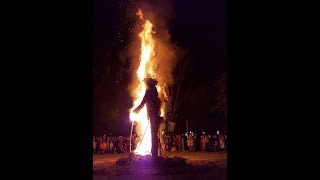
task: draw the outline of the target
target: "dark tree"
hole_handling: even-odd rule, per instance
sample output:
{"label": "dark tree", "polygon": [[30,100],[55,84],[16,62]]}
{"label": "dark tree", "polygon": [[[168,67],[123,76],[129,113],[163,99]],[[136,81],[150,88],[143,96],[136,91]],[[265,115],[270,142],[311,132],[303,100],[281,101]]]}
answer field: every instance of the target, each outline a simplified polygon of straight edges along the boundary
{"label": "dark tree", "polygon": [[191,87],[186,88],[186,81],[187,75],[186,69],[190,61],[189,56],[185,51],[175,68],[173,74],[174,81],[172,85],[168,87],[167,88],[168,99],[166,111],[167,113],[167,117],[170,121],[174,121],[177,117],[177,113],[179,108],[189,94],[190,90]]}
{"label": "dark tree", "polygon": [[227,117],[227,87],[226,74],[224,73],[220,75],[220,76],[215,84],[216,94],[211,107],[211,112],[222,112],[224,113],[225,123],[226,125]]}

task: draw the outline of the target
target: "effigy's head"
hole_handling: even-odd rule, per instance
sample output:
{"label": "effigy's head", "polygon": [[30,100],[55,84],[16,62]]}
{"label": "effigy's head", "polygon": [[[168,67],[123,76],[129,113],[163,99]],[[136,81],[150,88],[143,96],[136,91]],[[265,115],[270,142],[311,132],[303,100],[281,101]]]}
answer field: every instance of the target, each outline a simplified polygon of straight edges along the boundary
{"label": "effigy's head", "polygon": [[150,86],[154,86],[157,85],[158,81],[152,78],[145,78],[144,81],[146,85],[150,87]]}

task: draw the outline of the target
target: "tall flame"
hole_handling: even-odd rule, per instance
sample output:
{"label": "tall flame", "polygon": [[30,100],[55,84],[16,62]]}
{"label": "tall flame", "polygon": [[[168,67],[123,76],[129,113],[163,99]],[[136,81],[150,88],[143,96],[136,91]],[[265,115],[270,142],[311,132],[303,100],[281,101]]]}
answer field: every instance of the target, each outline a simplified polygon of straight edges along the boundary
{"label": "tall flame", "polygon": [[[135,92],[137,98],[134,101],[134,105],[131,110],[130,117],[130,121],[136,121],[139,125],[136,129],[142,136],[139,137],[139,141],[136,148],[134,152],[141,155],[151,155],[151,132],[150,123],[147,116],[147,109],[145,105],[138,114],[134,113],[133,109],[138,106],[141,102],[143,98],[146,91],[146,87],[144,81],[143,83],[144,78],[149,77],[157,77],[153,68],[154,66],[153,64],[155,60],[155,51],[154,53],[155,41],[152,35],[154,32],[152,31],[153,25],[149,20],[145,20],[142,31],[139,35],[141,42],[141,46],[140,63],[139,67],[137,71],[137,76],[140,82],[138,86],[136,87]],[[139,8],[139,12],[137,14],[141,20],[144,20],[143,15],[141,10]],[[159,93],[159,88],[158,91]]]}

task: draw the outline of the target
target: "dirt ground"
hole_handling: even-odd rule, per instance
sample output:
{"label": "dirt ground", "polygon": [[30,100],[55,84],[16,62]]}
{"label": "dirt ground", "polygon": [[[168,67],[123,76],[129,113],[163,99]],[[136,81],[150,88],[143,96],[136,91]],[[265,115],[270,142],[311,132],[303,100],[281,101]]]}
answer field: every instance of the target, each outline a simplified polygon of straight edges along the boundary
{"label": "dirt ground", "polygon": [[161,158],[153,159],[149,156],[129,156],[129,153],[117,154],[93,155],[93,180],[112,179],[183,179],[208,179],[223,180],[227,179],[227,153],[217,152],[198,152],[178,151],[176,152],[166,152],[167,158]]}

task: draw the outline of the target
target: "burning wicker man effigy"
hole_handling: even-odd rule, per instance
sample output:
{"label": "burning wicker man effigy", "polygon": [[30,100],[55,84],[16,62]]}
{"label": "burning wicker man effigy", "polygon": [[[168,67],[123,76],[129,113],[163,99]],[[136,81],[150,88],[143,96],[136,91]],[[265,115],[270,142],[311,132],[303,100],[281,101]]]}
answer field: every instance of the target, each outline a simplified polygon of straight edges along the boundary
{"label": "burning wicker man effigy", "polygon": [[160,115],[160,110],[161,102],[158,96],[158,92],[156,86],[158,82],[154,79],[150,78],[145,78],[144,81],[147,87],[145,94],[142,101],[138,107],[134,109],[135,114],[136,113],[140,113],[139,112],[143,107],[146,103],[147,109],[147,115],[150,122],[151,128],[151,136],[152,142],[151,153],[152,157],[157,157],[158,155],[159,140],[158,133],[159,126],[162,120],[162,118]]}

